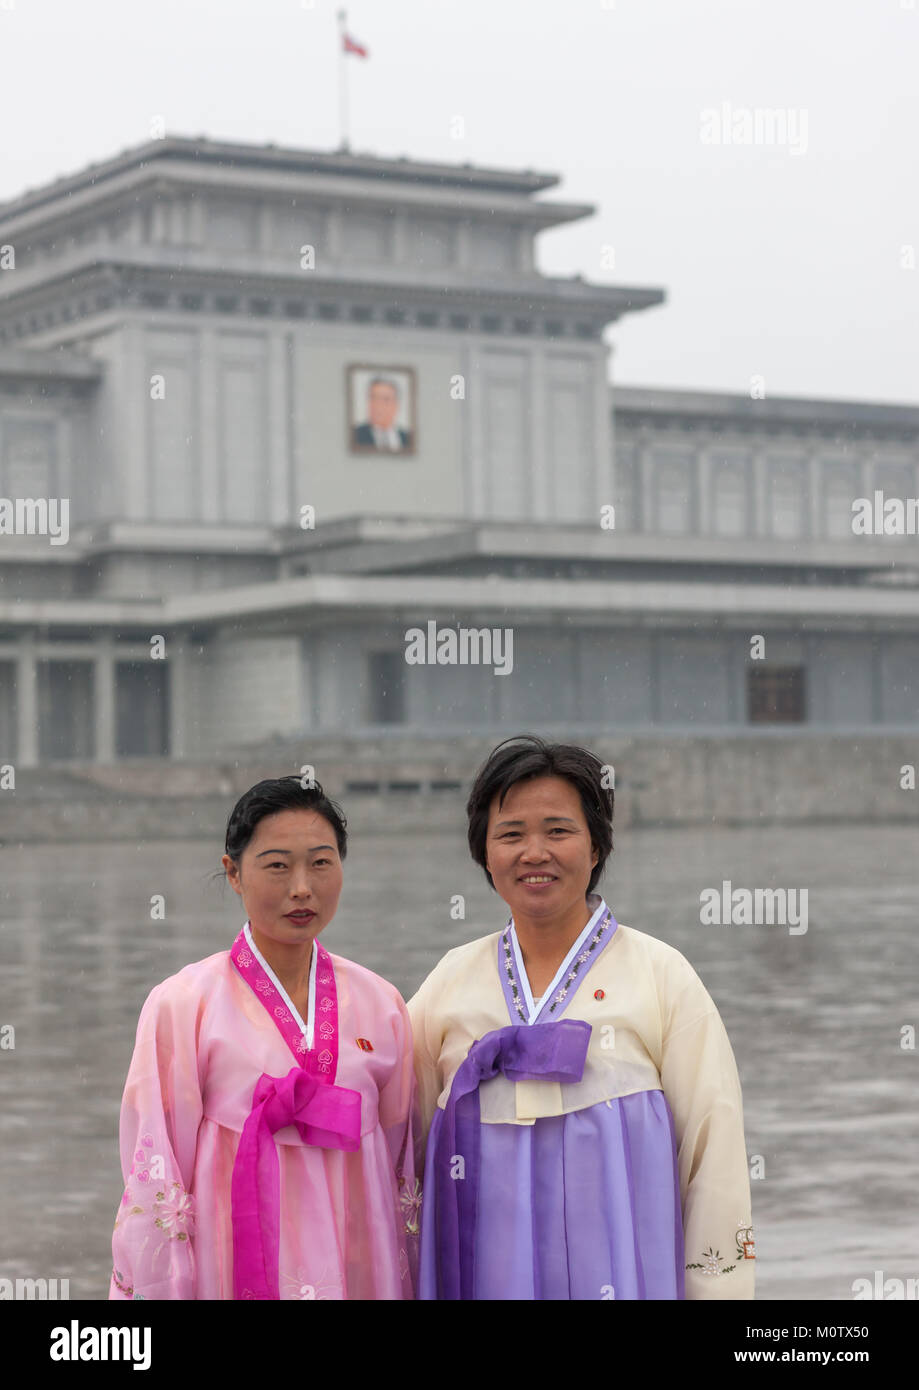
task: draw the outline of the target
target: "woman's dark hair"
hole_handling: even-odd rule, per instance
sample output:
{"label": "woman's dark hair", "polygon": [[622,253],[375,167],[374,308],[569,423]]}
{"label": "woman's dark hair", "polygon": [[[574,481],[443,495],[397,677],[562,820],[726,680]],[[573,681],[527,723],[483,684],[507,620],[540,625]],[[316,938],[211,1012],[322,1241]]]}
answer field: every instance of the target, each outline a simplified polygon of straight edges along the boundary
{"label": "woman's dark hair", "polygon": [[278,778],[261,780],[239,798],[227,821],[225,841],[225,853],[238,864],[244,851],[250,842],[256,827],[263,818],[287,809],[307,809],[322,815],[331,825],[335,834],[339,856],[343,861],[346,855],[347,839],[346,820],[340,807],[325,794],[320,784],[313,780],[311,785],[304,787],[300,776],[295,773]]}
{"label": "woman's dark hair", "polygon": [[519,782],[537,777],[554,776],[569,781],[578,792],[590,835],[592,847],[599,853],[586,890],[591,893],[600,878],[613,847],[612,827],[614,796],[612,788],[603,786],[605,765],[589,750],[569,744],[550,744],[533,734],[522,734],[502,742],[491,753],[476,775],[467,803],[468,841],[473,860],[481,866],[491,887],[495,886],[486,866],[486,840],[490,807],[496,795],[500,808],[509,789]]}

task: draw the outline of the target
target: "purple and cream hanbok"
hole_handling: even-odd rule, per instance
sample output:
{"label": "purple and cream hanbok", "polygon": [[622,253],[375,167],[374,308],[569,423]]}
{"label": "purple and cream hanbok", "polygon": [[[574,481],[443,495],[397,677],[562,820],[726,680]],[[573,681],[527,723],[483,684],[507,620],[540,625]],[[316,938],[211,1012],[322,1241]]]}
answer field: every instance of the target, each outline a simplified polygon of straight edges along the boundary
{"label": "purple and cream hanbok", "polygon": [[591,894],[592,915],[542,998],[533,1000],[512,920],[503,931],[447,952],[409,1003],[426,1146],[418,1297],[425,1299],[752,1299],[754,1255],[740,1085],[731,1046],[716,1006],[688,961],[668,944],[616,922],[605,902]]}

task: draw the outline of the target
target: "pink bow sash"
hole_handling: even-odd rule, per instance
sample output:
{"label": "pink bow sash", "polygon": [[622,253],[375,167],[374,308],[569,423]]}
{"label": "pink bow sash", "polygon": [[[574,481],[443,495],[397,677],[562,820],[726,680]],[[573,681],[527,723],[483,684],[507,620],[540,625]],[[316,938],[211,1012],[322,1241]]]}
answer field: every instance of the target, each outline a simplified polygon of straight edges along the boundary
{"label": "pink bow sash", "polygon": [[354,1152],[360,1148],[361,1118],[361,1093],[320,1081],[296,1065],[283,1079],[262,1073],[254,1089],[252,1109],[242,1131],[233,1170],[231,1188],[234,1264],[234,1299],[279,1300],[279,1223],[280,1195],[279,1162],[274,1133],[294,1124],[305,1144]]}

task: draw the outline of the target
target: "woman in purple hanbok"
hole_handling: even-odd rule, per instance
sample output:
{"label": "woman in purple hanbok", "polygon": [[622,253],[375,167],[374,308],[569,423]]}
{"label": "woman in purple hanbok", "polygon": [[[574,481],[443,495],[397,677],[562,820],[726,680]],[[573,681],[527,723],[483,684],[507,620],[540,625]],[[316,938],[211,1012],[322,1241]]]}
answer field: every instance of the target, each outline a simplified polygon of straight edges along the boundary
{"label": "woman in purple hanbok", "polygon": [[752,1299],[754,1255],[740,1085],[733,1053],[718,1011],[689,962],[671,946],[618,922],[595,889],[611,849],[613,797],[601,762],[588,750],[545,742],[528,734],[499,745],[477,775],[467,806],[470,850],[512,914],[504,930],[447,952],[409,1003],[423,1122],[427,1135],[419,1297],[426,1299]]}

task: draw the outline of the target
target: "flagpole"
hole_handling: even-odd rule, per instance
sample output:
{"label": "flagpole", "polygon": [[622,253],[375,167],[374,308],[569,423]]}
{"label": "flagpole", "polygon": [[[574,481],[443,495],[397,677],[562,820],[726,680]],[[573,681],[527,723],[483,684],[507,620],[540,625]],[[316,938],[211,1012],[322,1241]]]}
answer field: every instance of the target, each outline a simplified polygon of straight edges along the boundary
{"label": "flagpole", "polygon": [[347,118],[348,114],[347,97],[347,56],[345,48],[346,11],[341,9],[337,13],[339,24],[339,57],[340,79],[339,86],[340,110],[341,150],[348,150],[348,125]]}

